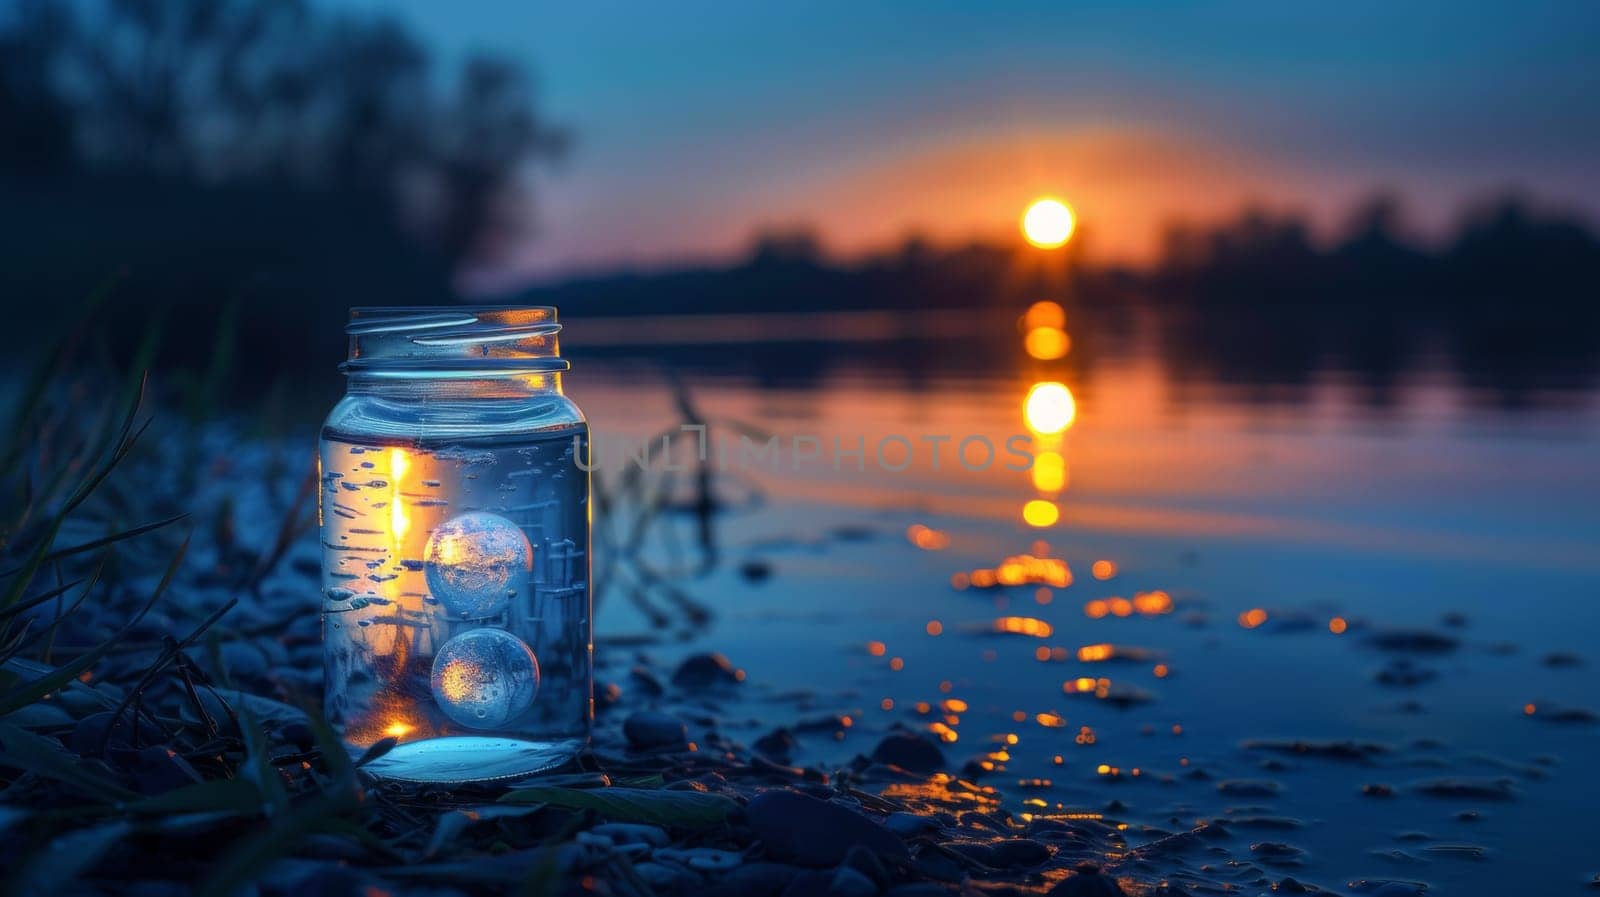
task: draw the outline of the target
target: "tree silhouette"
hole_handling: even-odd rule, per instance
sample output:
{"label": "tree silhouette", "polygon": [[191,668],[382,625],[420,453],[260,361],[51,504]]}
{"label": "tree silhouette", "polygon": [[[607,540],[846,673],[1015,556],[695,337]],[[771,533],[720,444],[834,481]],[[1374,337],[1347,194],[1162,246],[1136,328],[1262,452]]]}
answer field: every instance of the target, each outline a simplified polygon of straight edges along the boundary
{"label": "tree silhouette", "polygon": [[34,318],[58,317],[111,269],[131,272],[109,313],[119,321],[112,340],[125,346],[159,310],[168,330],[166,360],[194,367],[213,342],[207,331],[228,301],[241,304],[240,328],[278,339],[278,351],[335,362],[340,318],[346,305],[450,301],[453,271],[497,258],[529,224],[532,199],[525,177],[531,166],[560,156],[568,138],[539,115],[528,75],[507,62],[472,55],[454,73],[438,73],[420,41],[393,21],[327,13],[298,0],[105,0],[72,4],[43,0],[21,0],[0,18],[0,189],[0,257]]}

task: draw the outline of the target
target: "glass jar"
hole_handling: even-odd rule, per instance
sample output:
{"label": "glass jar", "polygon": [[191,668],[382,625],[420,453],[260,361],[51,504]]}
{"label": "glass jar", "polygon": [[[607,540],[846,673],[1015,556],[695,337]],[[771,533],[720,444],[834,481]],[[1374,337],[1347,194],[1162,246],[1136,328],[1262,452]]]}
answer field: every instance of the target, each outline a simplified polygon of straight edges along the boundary
{"label": "glass jar", "polygon": [[382,777],[427,782],[468,782],[518,777],[561,765],[588,741],[593,716],[588,429],[581,411],[563,393],[555,308],[352,308],[350,313],[347,394],[330,413],[321,432],[319,457],[326,717],[353,756],[392,736],[398,744],[366,768]]}

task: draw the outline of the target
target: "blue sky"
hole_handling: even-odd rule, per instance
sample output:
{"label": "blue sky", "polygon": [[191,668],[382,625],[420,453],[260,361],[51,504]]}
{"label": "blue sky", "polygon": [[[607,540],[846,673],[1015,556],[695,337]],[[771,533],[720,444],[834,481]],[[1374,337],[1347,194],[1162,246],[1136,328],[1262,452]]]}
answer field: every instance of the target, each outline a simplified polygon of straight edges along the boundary
{"label": "blue sky", "polygon": [[1091,252],[1110,258],[1147,258],[1165,220],[1217,218],[1249,199],[1304,210],[1327,224],[1372,188],[1393,187],[1408,198],[1420,227],[1437,230],[1463,201],[1507,185],[1591,214],[1600,209],[1600,65],[1592,48],[1600,13],[1596,3],[1069,3],[565,3],[480,0],[327,0],[343,7],[397,14],[447,59],[478,48],[519,60],[538,72],[545,109],[577,136],[571,159],[541,179],[541,234],[517,254],[515,269],[538,276],[625,264],[648,266],[737,254],[758,228],[809,223],[842,255],[890,244],[913,230],[947,240],[1011,235],[1026,199],[1042,191],[1061,195],[1077,205]]}

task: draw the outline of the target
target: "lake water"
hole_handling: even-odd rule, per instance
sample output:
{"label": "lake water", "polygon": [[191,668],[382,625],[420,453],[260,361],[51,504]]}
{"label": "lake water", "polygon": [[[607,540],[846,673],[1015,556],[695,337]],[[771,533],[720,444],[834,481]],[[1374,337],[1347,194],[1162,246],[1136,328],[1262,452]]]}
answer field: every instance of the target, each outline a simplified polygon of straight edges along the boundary
{"label": "lake water", "polygon": [[[1372,892],[1383,879],[1425,882],[1437,893],[1578,893],[1600,869],[1589,830],[1600,789],[1596,638],[1600,631],[1600,411],[1589,392],[1486,393],[1444,365],[1425,361],[1381,379],[1319,363],[1309,378],[1231,382],[1170,360],[1156,341],[1075,331],[1065,360],[1030,359],[1019,331],[1013,360],[971,365],[960,332],[932,334],[908,360],[903,348],[846,321],[644,328],[576,319],[563,335],[575,366],[567,387],[592,420],[602,485],[619,490],[627,452],[683,420],[665,370],[677,370],[716,447],[732,447],[710,485],[724,508],[702,527],[692,473],[663,472],[658,448],[650,480],[675,499],[641,535],[638,555],[712,613],[706,624],[623,569],[596,609],[601,646],[658,631],[659,618],[683,636],[641,648],[666,662],[698,650],[723,650],[746,674],[747,703],[723,731],[748,743],[778,724],[839,712],[850,724],[799,734],[798,763],[842,764],[899,724],[939,738],[954,769],[969,761],[1012,813],[1086,812],[1123,825],[1129,847],[1215,819],[1233,834],[1217,850],[1161,871],[1192,887],[1235,885],[1252,894],[1287,876],[1344,893]],[[1070,426],[1056,438],[1031,431],[1024,404],[1039,382],[1063,382],[1077,402]],[[815,357],[826,343],[834,354],[799,380],[772,376],[764,358]],[[996,447],[992,465],[970,470],[952,453],[970,436]],[[1062,464],[1008,470],[1007,438],[1035,454],[1055,452]],[[778,435],[779,463],[740,457],[740,433],[757,446]],[[605,652],[599,679],[627,683],[627,652]],[[866,454],[833,464],[833,441]],[[927,437],[948,436],[936,469]],[[970,439],[968,463],[980,467],[984,442]],[[630,346],[626,333],[654,333],[650,347]]]}

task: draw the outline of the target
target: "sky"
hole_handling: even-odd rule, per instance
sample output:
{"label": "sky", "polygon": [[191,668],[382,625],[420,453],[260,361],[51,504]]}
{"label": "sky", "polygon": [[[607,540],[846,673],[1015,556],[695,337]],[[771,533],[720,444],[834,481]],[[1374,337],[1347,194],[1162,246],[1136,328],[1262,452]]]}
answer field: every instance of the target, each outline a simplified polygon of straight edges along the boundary
{"label": "sky", "polygon": [[539,228],[515,252],[502,276],[542,280],[621,267],[653,268],[737,258],[761,229],[813,226],[830,252],[845,257],[890,247],[914,232],[939,242],[1017,238],[1017,221],[1029,200],[1046,193],[1066,199],[1078,213],[1083,251],[1092,258],[1135,263],[1151,259],[1167,221],[1217,221],[1251,202],[1305,213],[1330,233],[1356,200],[1381,188],[1401,194],[1422,234],[1439,234],[1465,203],[1507,188],[1595,218],[1600,207],[1600,55],[1593,52],[1600,3],[1414,2],[1281,3],[981,2],[639,3],[503,0],[325,0],[335,6],[398,16],[449,62],[478,49],[517,59],[537,75],[542,108],[576,137],[569,159],[538,176]]}

